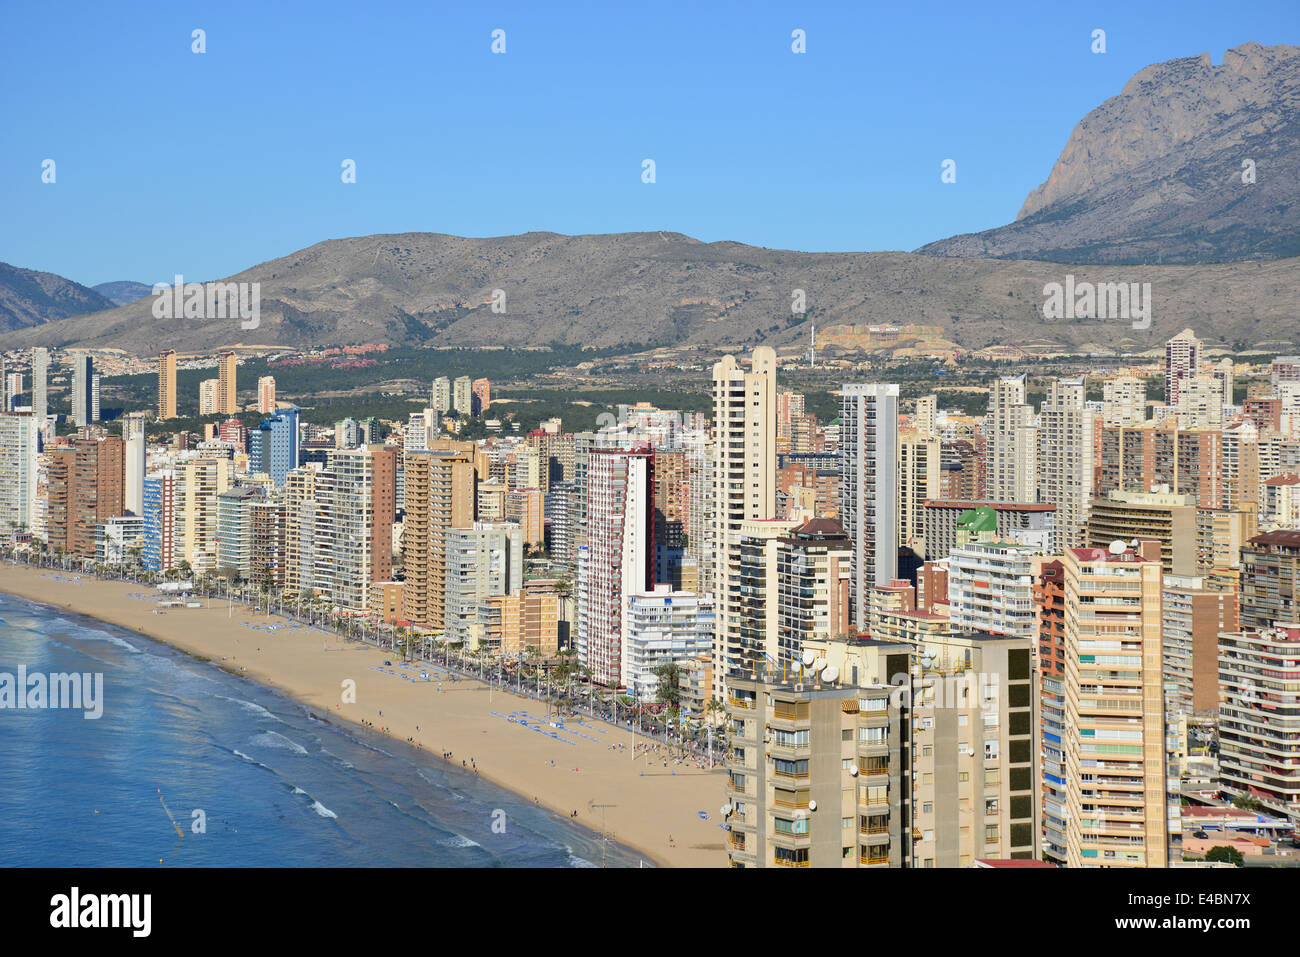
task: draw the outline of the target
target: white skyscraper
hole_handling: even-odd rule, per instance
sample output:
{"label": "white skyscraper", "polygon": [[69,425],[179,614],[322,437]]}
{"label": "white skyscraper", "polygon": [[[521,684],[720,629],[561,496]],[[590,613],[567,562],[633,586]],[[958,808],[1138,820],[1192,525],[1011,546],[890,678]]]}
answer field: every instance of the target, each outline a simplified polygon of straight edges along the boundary
{"label": "white skyscraper", "polygon": [[897,576],[898,506],[898,427],[897,410],[899,390],[898,384],[847,384],[842,388],[839,447],[841,465],[840,520],[852,543],[850,594],[850,622],[862,628],[867,624],[870,590],[877,585],[886,585]]}
{"label": "white skyscraper", "polygon": [[125,447],[124,480],[124,507],[132,515],[143,516],[143,499],[144,479],[146,472],[146,447],[144,434],[143,432],[126,438]]}
{"label": "white skyscraper", "polygon": [[36,514],[37,462],[37,425],[34,417],[26,414],[2,414],[0,418],[0,541],[11,541],[16,531],[33,529]]}
{"label": "white skyscraper", "polygon": [[43,427],[48,411],[48,400],[47,381],[49,362],[49,354],[47,349],[43,347],[35,347],[32,351],[31,365],[32,369],[32,411],[38,428]]}
{"label": "white skyscraper", "polygon": [[712,587],[716,602],[716,625],[714,647],[714,691],[721,697],[727,676],[725,649],[738,644],[741,625],[739,598],[727,588],[727,568],[737,566],[742,521],[774,518],[776,513],[776,353],[771,347],[754,348],[748,371],[730,354],[714,365],[712,372],[714,405],[713,426],[713,524],[714,581]]}

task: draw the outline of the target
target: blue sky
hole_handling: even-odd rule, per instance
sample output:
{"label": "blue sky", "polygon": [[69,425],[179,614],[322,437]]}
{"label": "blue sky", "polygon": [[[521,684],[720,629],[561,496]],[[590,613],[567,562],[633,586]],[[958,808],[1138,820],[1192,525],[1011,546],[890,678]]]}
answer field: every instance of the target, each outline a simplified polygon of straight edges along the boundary
{"label": "blue sky", "polygon": [[[1045,179],[1076,122],[1149,63],[1208,52],[1220,63],[1225,49],[1253,40],[1267,44],[1300,42],[1300,5],[1296,1],[1224,3],[791,3],[507,4],[284,2],[9,4],[0,21],[0,260],[84,282],[218,278],[326,239],[386,232],[426,231],[485,236],[540,230],[575,233],[668,229],[701,238],[803,250],[911,249],[932,240],[1013,220],[1027,193]],[[941,183],[941,162],[956,160],[957,183]],[[791,53],[791,31],[805,30],[807,53]],[[206,30],[206,54],[191,53],[193,29]],[[493,29],[505,29],[506,54],[491,53]],[[1106,53],[1091,53],[1091,32],[1106,30]],[[356,184],[340,181],[343,160],[356,160]],[[656,161],[656,183],[642,183],[642,160]],[[41,183],[42,162],[54,159],[56,183]]]}

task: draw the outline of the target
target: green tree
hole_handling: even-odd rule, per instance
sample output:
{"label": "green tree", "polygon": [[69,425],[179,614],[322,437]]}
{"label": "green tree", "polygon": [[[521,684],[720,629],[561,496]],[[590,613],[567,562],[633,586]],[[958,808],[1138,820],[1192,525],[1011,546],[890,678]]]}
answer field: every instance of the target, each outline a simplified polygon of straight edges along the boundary
{"label": "green tree", "polygon": [[656,694],[656,700],[667,705],[670,710],[675,712],[678,707],[681,695],[681,668],[674,662],[662,662],[653,670],[658,679]]}
{"label": "green tree", "polygon": [[1205,855],[1205,861],[1210,862],[1228,862],[1237,867],[1244,867],[1244,856],[1241,851],[1234,847],[1220,845],[1211,848]]}

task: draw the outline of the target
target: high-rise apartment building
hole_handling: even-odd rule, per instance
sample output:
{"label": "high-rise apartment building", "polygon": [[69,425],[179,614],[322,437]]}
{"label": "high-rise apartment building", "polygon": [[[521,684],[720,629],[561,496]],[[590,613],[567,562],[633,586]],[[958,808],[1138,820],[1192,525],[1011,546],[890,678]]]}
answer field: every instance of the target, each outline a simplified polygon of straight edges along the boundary
{"label": "high-rise apartment building", "polygon": [[[956,547],[977,538],[980,531],[994,532],[999,541],[1040,542],[1044,553],[1054,555],[1059,549],[1056,525],[1056,509],[1054,505],[1035,503],[997,503],[974,500],[955,500],[941,499],[923,502],[925,537],[925,557],[927,561],[939,561],[947,557]],[[985,517],[992,512],[992,528],[985,528]]]}
{"label": "high-rise apartment building", "polygon": [[445,635],[448,641],[470,647],[479,618],[480,604],[491,595],[518,595],[522,587],[524,540],[519,526],[513,523],[494,523],[476,522],[470,527],[449,529],[446,533]]}
{"label": "high-rise apartment building", "polygon": [[299,411],[298,407],[290,407],[263,420],[249,436],[250,456],[249,468],[252,473],[266,473],[275,487],[283,487],[288,471],[299,465]]}
{"label": "high-rise apartment building", "polygon": [[75,426],[82,428],[94,421],[93,413],[92,380],[94,374],[92,357],[86,352],[74,352],[71,359],[73,378],[72,386],[71,419]]}
{"label": "high-rise apartment building", "polygon": [[48,543],[52,549],[59,548],[70,554],[90,558],[95,556],[95,531],[97,524],[124,513],[124,444],[119,436],[76,437],[67,445],[50,450],[48,470]]}
{"label": "high-rise apartment building", "polygon": [[713,366],[713,517],[712,542],[714,581],[711,589],[716,601],[714,679],[718,695],[722,693],[728,673],[724,648],[739,648],[742,617],[738,607],[739,595],[726,589],[727,576],[739,565],[739,534],[744,521],[770,519],[776,515],[776,353],[769,347],[754,348],[748,371],[730,354]]}
{"label": "high-rise apartment building", "polygon": [[1119,542],[1108,548],[1067,549],[1063,559],[1065,598],[1064,762],[1065,795],[1064,844],[1068,866],[1163,867],[1167,862],[1167,832],[1162,655],[1162,569],[1153,549],[1144,544],[1136,551]]}
{"label": "high-rise apartment building", "polygon": [[433,380],[431,388],[431,396],[430,405],[440,416],[452,410],[452,389],[450,380],[446,377],[440,377]]}
{"label": "high-rise apartment building", "polygon": [[1259,630],[1252,629],[1220,634],[1218,663],[1219,707],[1218,730],[1220,783],[1231,791],[1260,798],[1286,812],[1293,822],[1300,816],[1300,624],[1288,619]]}
{"label": "high-rise apartment building", "polygon": [[178,565],[176,525],[176,475],[173,469],[165,469],[146,475],[143,485],[143,514],[144,522],[142,563],[145,568],[155,571],[166,571]]}
{"label": "high-rise apartment building", "polygon": [[949,554],[948,577],[948,600],[951,625],[954,630],[980,631],[1000,635],[1033,638],[1039,631],[1039,612],[1034,600],[1034,582],[1036,570],[1042,563],[1043,549],[1034,546],[1000,542],[973,541],[956,548]]}
{"label": "high-rise apartment building", "polygon": [[1300,583],[1300,530],[1284,529],[1264,533],[1251,538],[1241,554],[1240,605],[1240,627],[1243,632],[1268,632],[1276,625],[1300,621],[1300,612],[1297,608],[1296,598]]}
{"label": "high-rise apartment building", "polygon": [[274,414],[276,410],[276,382],[274,376],[263,376],[258,379],[258,401],[257,410],[259,414],[266,415]]}
{"label": "high-rise apartment building", "polygon": [[124,492],[124,508],[130,515],[143,516],[143,485],[146,473],[146,461],[147,453],[145,435],[141,433],[125,437]]}
{"label": "high-rise apartment building", "polygon": [[587,465],[587,550],[579,567],[578,658],[592,673],[594,682],[616,688],[624,679],[622,644],[629,596],[653,589],[653,505],[654,459],[651,451],[593,449]]}
{"label": "high-rise apartment building", "polygon": [[994,502],[1028,502],[1037,500],[1037,440],[1033,407],[1027,404],[1026,374],[1015,377],[1002,377],[995,381],[991,390],[985,431],[988,435],[988,454],[986,464],[986,495]]}
{"label": "high-rise apartment building", "polygon": [[1124,375],[1103,380],[1103,424],[1108,427],[1140,427],[1146,422],[1146,389],[1144,380],[1132,376]]}
{"label": "high-rise apartment building", "polygon": [[233,470],[231,461],[227,456],[212,454],[201,454],[179,464],[176,468],[177,545],[181,559],[188,561],[195,573],[202,573],[216,569],[219,531],[219,495],[230,488]]}
{"label": "high-rise apartment building", "polygon": [[1131,543],[1136,540],[1152,540],[1159,542],[1161,560],[1166,574],[1193,576],[1197,572],[1196,521],[1197,510],[1194,499],[1190,496],[1159,492],[1113,492],[1109,496],[1094,501],[1088,521],[1086,536],[1088,548],[1104,549],[1117,540]]}
{"label": "high-rise apartment building", "polygon": [[36,416],[23,413],[8,413],[0,415],[0,541],[12,542],[16,533],[33,530],[36,519],[37,495],[38,430]]}
{"label": "high-rise apartment building", "polygon": [[713,624],[712,598],[677,590],[666,584],[657,584],[653,589],[628,595],[628,609],[624,621],[621,662],[622,674],[621,682],[633,696],[643,700],[654,700],[659,689],[659,677],[655,670],[662,665],[690,661],[712,654]]}
{"label": "high-rise apartment building", "polygon": [[897,576],[898,512],[898,448],[897,407],[899,387],[895,384],[846,384],[841,391],[840,440],[840,520],[853,545],[850,596],[850,622],[860,628],[866,624],[870,588],[887,584]]}
{"label": "high-rise apartment building", "polygon": [[158,361],[158,385],[157,389],[158,405],[158,419],[163,420],[177,418],[177,368],[176,351],[168,349],[161,352]]}
{"label": "high-rise apartment building", "polygon": [[472,405],[472,414],[479,415],[487,412],[490,408],[491,403],[490,394],[490,381],[486,378],[478,378],[471,381]]}
{"label": "high-rise apartment building", "polygon": [[452,391],[452,405],[455,412],[463,416],[473,415],[473,402],[472,381],[469,376],[461,376],[454,380]]}
{"label": "high-rise apartment building", "polygon": [[1038,435],[1038,501],[1055,505],[1059,548],[1082,546],[1093,486],[1093,437],[1094,413],[1085,408],[1086,384],[1084,377],[1051,380],[1040,412]]}
{"label": "high-rise apartment building", "polygon": [[907,429],[898,433],[898,546],[911,548],[919,554],[923,552],[925,536],[923,506],[926,501],[941,497],[941,439],[936,433]]}
{"label": "high-rise apartment building", "polygon": [[45,347],[33,347],[31,358],[32,382],[32,414],[36,421],[38,430],[44,427],[44,423],[48,413],[48,383],[49,353]]}
{"label": "high-rise apartment building", "polygon": [[233,352],[226,352],[219,357],[218,364],[217,414],[234,415],[240,411],[237,400],[237,372],[238,362],[237,355]]}
{"label": "high-rise apartment building", "polygon": [[220,380],[214,378],[200,381],[199,400],[199,415],[204,416],[216,414],[220,411],[219,404]]}
{"label": "high-rise apartment building", "polygon": [[1237,597],[1233,591],[1211,588],[1206,578],[1165,575],[1163,582],[1162,609],[1162,632],[1165,710],[1169,713],[1205,713],[1218,707],[1218,635],[1223,632],[1235,632],[1238,626]]}
{"label": "high-rise apartment building", "polygon": [[1186,329],[1166,343],[1165,370],[1165,405],[1177,408],[1182,382],[1198,374],[1202,358],[1203,344],[1195,335],[1191,329]]}
{"label": "high-rise apartment building", "polygon": [[451,528],[471,526],[475,518],[475,471],[473,450],[448,449],[436,451],[408,452],[404,455],[405,513],[403,536],[403,555],[406,574],[403,596],[404,618],[424,627],[442,628],[445,621],[446,555],[446,532]]}

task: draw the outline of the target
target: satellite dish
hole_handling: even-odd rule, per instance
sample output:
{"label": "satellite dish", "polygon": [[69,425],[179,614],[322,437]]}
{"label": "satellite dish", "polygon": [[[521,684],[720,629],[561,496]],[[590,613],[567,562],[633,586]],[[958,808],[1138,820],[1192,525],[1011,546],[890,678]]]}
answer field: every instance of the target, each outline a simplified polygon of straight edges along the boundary
{"label": "satellite dish", "polygon": [[817,804],[815,800],[809,800],[809,811],[817,811]]}
{"label": "satellite dish", "polygon": [[821,672],[826,667],[827,663],[825,659],[817,658],[813,663],[812,667],[814,672]]}
{"label": "satellite dish", "polygon": [[810,650],[804,650],[802,657],[802,663],[806,666],[812,666],[815,659],[814,653]]}
{"label": "satellite dish", "polygon": [[833,682],[838,678],[839,674],[838,667],[831,665],[824,669],[822,676],[823,681]]}
{"label": "satellite dish", "polygon": [[1127,544],[1122,540],[1114,540],[1109,546],[1109,553],[1113,555],[1122,555],[1128,548]]}
{"label": "satellite dish", "polygon": [[731,804],[728,803],[721,806],[720,811],[721,816],[725,818],[731,813],[733,809]]}
{"label": "satellite dish", "polygon": [[859,767],[855,764],[850,767],[850,775],[856,777],[859,773]]}
{"label": "satellite dish", "polygon": [[792,665],[792,672],[796,675],[800,674],[802,666],[799,661],[795,661]]}

